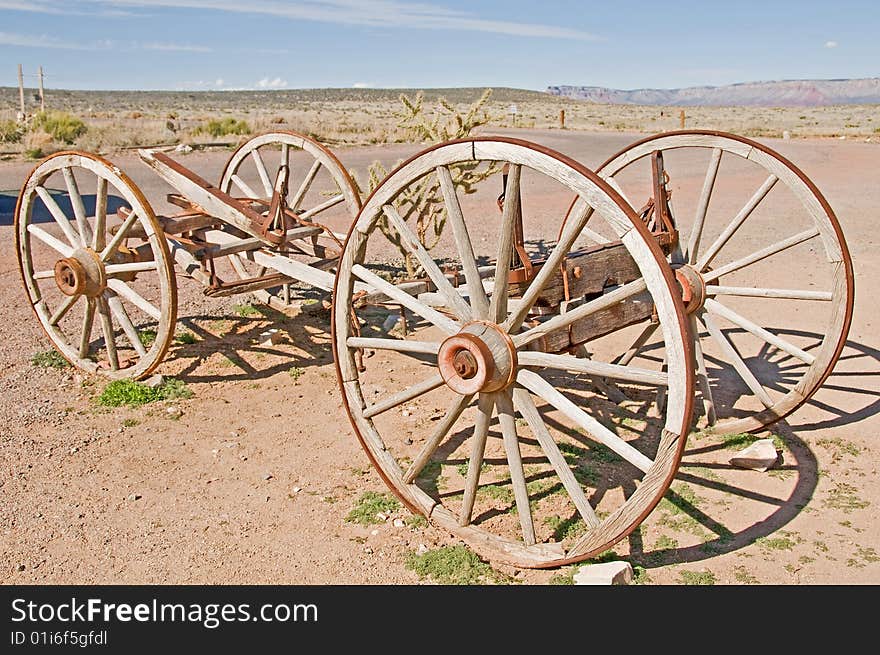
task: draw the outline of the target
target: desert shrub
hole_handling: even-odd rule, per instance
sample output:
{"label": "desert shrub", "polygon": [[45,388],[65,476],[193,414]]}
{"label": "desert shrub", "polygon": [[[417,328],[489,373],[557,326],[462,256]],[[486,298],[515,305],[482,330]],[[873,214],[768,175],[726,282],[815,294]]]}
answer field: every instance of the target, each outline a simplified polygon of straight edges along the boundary
{"label": "desert shrub", "polygon": [[215,138],[228,135],[246,135],[251,133],[251,129],[247,122],[243,120],[237,120],[232,117],[227,117],[219,120],[215,119],[210,119],[204,124],[194,129],[194,135],[207,134]]}
{"label": "desert shrub", "polygon": [[105,406],[116,407],[124,405],[134,407],[161,400],[184,399],[192,397],[192,392],[181,379],[169,378],[157,387],[153,388],[142,383],[131,380],[116,380],[108,383],[101,394],[97,399],[98,403]]}
{"label": "desert shrub", "polygon": [[16,143],[20,141],[24,132],[21,125],[17,122],[13,120],[0,120],[0,143]]}
{"label": "desert shrub", "polygon": [[68,144],[72,144],[76,139],[84,134],[87,130],[86,125],[79,119],[65,112],[41,112],[35,115],[32,124],[32,128],[36,131],[41,130],[48,134],[56,141]]}

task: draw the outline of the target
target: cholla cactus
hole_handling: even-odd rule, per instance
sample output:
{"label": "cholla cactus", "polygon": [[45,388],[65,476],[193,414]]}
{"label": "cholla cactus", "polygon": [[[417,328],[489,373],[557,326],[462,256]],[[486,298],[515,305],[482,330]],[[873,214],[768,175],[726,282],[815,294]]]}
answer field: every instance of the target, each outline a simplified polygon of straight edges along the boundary
{"label": "cholla cactus", "polygon": [[[420,91],[413,99],[401,93],[400,99],[403,106],[398,116],[398,127],[414,140],[430,143],[439,143],[469,136],[473,130],[490,122],[493,118],[485,108],[492,91],[488,88],[477,101],[465,112],[458,111],[445,98],[440,98],[432,112],[428,114],[424,108],[424,95]],[[395,199],[394,205],[405,222],[415,221],[415,233],[426,250],[431,250],[439,242],[446,224],[447,215],[438,180],[435,175],[428,175],[411,185]],[[489,165],[473,162],[450,167],[451,176],[459,193],[468,194],[474,193],[479,183],[501,170],[493,161]],[[419,265],[401,244],[399,236],[384,216],[379,219],[378,228],[400,251],[404,257],[408,276],[413,278],[419,274]],[[380,162],[374,162],[369,168],[369,188],[371,192],[389,173]]]}

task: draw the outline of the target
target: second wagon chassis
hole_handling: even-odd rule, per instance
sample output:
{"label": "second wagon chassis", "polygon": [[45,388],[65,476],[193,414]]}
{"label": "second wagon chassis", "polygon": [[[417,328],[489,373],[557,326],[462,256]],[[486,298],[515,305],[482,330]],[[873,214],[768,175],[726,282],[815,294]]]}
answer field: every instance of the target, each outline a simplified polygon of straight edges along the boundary
{"label": "second wagon chassis", "polygon": [[[661,134],[635,143],[593,171],[555,151],[517,139],[486,137],[439,144],[402,163],[363,202],[343,165],[321,144],[293,132],[275,132],[253,138],[234,152],[215,186],[162,152],[141,150],[140,158],[175,190],[166,200],[179,211],[158,217],[136,186],[114,165],[89,153],[59,153],[38,164],[24,185],[16,212],[17,245],[25,291],[41,325],[58,350],[77,367],[113,378],[142,378],[159,365],[174,335],[177,306],[175,268],[202,283],[209,297],[248,293],[281,310],[291,306],[297,285],[333,292],[333,345],[342,397],[356,434],[382,477],[405,504],[462,538],[488,557],[532,568],[582,560],[623,538],[644,519],[670,486],[690,431],[696,386],[704,419],[718,431],[755,430],[791,412],[815,392],[839,357],[852,314],[852,266],[839,226],[826,201],[801,171],[764,145],[714,131]],[[725,179],[722,161],[754,167],[758,188],[739,209],[719,206],[720,221],[709,211],[714,188]],[[430,254],[404,217],[423,210],[426,194],[441,200],[447,226]],[[503,173],[488,177],[489,189],[466,195],[466,176],[483,165]],[[402,332],[370,319],[371,305],[404,317]],[[415,280],[390,265],[400,253],[389,247],[391,237],[420,272]],[[794,252],[802,269],[786,277],[771,263]],[[532,218],[540,214],[553,230],[536,233]],[[758,227],[758,238],[736,241],[749,225]],[[780,317],[795,320],[791,328],[777,328]],[[788,305],[735,305],[738,301]]]}

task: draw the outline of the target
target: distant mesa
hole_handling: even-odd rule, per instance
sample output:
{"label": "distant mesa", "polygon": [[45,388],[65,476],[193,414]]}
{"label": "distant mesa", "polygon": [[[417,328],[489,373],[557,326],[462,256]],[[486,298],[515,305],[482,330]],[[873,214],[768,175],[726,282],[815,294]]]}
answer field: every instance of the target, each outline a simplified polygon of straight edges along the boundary
{"label": "distant mesa", "polygon": [[880,104],[880,78],[858,79],[804,80],[789,80],[741,83],[722,86],[707,86],[672,89],[645,89],[623,90],[591,86],[549,86],[545,92],[551,95],[603,104],[667,105],[682,106],[816,106],[854,104]]}

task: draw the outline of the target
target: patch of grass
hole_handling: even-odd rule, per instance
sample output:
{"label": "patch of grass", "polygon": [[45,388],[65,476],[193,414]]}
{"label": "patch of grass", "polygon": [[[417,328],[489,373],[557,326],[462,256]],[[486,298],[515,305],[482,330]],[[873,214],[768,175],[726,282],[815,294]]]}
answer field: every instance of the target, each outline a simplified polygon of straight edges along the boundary
{"label": "patch of grass", "polygon": [[235,314],[241,317],[251,317],[261,315],[261,313],[257,307],[249,303],[245,303],[243,304],[237,304],[233,305],[232,310]]}
{"label": "patch of grass", "polygon": [[880,556],[878,556],[874,548],[870,547],[858,547],[854,557],[847,559],[847,567],[865,568],[866,564],[880,561]]}
{"label": "patch of grass", "polygon": [[590,445],[590,448],[588,452],[588,457],[597,461],[605,463],[614,463],[623,461],[622,458],[613,451],[602,444],[595,443]]}
{"label": "patch of grass", "polygon": [[408,555],[405,566],[419,575],[420,579],[430,578],[441,585],[465,585],[509,583],[511,580],[481,560],[473,551],[462,545],[457,545],[438,548],[419,555],[413,552]]}
{"label": "patch of grass", "polygon": [[487,497],[507,503],[512,503],[514,500],[514,495],[512,489],[508,486],[503,486],[499,484],[491,484],[489,485],[481,486],[478,490],[478,495]]}
{"label": "patch of grass", "polygon": [[645,567],[638,565],[634,565],[633,568],[634,575],[632,584],[637,585],[645,585],[653,583]]}
{"label": "patch of grass", "polygon": [[573,565],[562,568],[548,580],[548,585],[574,585],[574,576],[577,572],[579,567],[578,565]]}
{"label": "patch of grass", "polygon": [[833,463],[839,462],[845,455],[856,457],[861,454],[861,450],[858,446],[839,437],[833,438],[824,438],[817,440],[818,444],[831,451]]}
{"label": "patch of grass", "polygon": [[363,525],[377,524],[382,522],[375,516],[379,513],[390,513],[400,509],[400,502],[387,494],[369,491],[362,494],[354,507],[345,518],[345,522],[357,523]]}
{"label": "patch of grass", "polygon": [[140,424],[140,420],[132,418],[128,418],[123,420],[122,425],[124,427],[134,427]]}
{"label": "patch of grass", "polygon": [[677,548],[678,544],[677,540],[667,535],[661,535],[655,542],[653,546],[654,550],[669,550]]}
{"label": "patch of grass", "polygon": [[746,567],[740,566],[736,566],[734,569],[734,577],[735,581],[741,584],[745,584],[750,585],[759,583],[759,580],[752,575]]}
{"label": "patch of grass", "polygon": [[288,374],[294,382],[297,382],[301,376],[305,373],[304,369],[297,367],[293,367],[288,370]]}
{"label": "patch of grass", "polygon": [[432,461],[427,463],[417,477],[417,479],[422,481],[425,485],[427,491],[432,492],[437,492],[443,488],[447,481],[445,477],[441,476],[442,464],[436,461]]}
{"label": "patch of grass", "polygon": [[428,523],[427,519],[423,515],[413,514],[406,518],[405,522],[407,526],[412,529],[421,529],[427,527]]}
{"label": "patch of grass", "polygon": [[84,134],[87,130],[86,125],[79,119],[65,112],[50,111],[46,111],[35,114],[32,124],[32,129],[37,130],[41,130],[52,136],[54,140],[67,144],[72,144],[76,139]]}
{"label": "patch of grass", "polygon": [[789,551],[793,549],[796,544],[794,541],[786,537],[777,537],[773,538],[767,537],[761,537],[754,542],[763,549],[768,550],[772,550]]}
{"label": "patch of grass", "polygon": [[23,153],[26,159],[34,160],[41,159],[44,155],[42,148],[37,147],[25,149]]}
{"label": "patch of grass", "polygon": [[138,335],[144,347],[148,349],[154,344],[157,337],[157,331],[152,329],[143,329],[138,331]]}
{"label": "patch of grass", "polygon": [[[465,462],[466,463],[459,464],[456,468],[457,471],[462,477],[466,477],[468,469],[469,463]],[[487,463],[483,462],[480,467],[480,472],[484,473],[488,470],[489,466]]]}
{"label": "patch of grass", "polygon": [[181,344],[190,345],[196,343],[198,339],[192,332],[186,331],[179,334],[175,337],[176,342]]}
{"label": "patch of grass", "polygon": [[48,350],[35,353],[31,359],[31,364],[36,367],[41,368],[49,368],[62,369],[70,367],[70,364],[61,354],[54,350]]}
{"label": "patch of grass", "polygon": [[698,572],[686,570],[682,570],[679,574],[679,583],[686,585],[710,586],[715,584],[717,580],[714,574],[710,570]]}
{"label": "patch of grass", "polygon": [[543,523],[549,526],[553,531],[553,538],[557,541],[578,537],[586,531],[586,527],[582,521],[576,515],[565,519],[557,515],[544,517]]}
{"label": "patch of grass", "polygon": [[857,488],[851,485],[844,483],[838,483],[832,490],[828,492],[828,497],[823,501],[823,505],[828,508],[839,509],[846,513],[856,510],[865,508],[869,506],[870,502],[861,499]]}
{"label": "patch of grass", "polygon": [[202,134],[206,134],[216,138],[229,135],[247,135],[251,133],[251,128],[247,122],[243,120],[237,120],[232,117],[227,117],[222,119],[210,119],[204,124],[194,129],[193,134],[197,135]]}
{"label": "patch of grass", "polygon": [[155,388],[151,388],[144,384],[130,380],[116,380],[107,384],[97,400],[98,404],[110,407],[128,406],[135,407],[154,402],[173,399],[190,398],[193,394],[183,381],[175,378],[169,378],[161,385]]}
{"label": "patch of grass", "polygon": [[697,507],[702,503],[702,499],[698,496],[691,486],[686,483],[678,483],[673,485],[658,505],[658,509],[669,512],[672,514],[685,514],[688,506]]}
{"label": "patch of grass", "polygon": [[686,469],[688,473],[701,477],[707,480],[719,482],[724,482],[723,478],[714,471],[706,467],[695,467]]}

